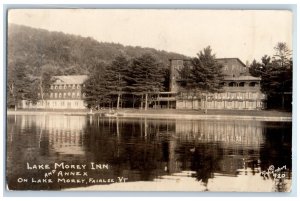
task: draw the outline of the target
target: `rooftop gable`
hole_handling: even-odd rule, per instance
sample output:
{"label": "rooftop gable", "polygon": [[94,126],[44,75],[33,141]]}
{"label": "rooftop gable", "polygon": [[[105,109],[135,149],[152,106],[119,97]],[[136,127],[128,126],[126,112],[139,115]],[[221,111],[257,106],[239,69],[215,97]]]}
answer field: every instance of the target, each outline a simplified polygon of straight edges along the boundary
{"label": "rooftop gable", "polygon": [[67,76],[54,76],[55,82],[52,84],[58,84],[56,85],[63,84],[82,84],[87,80],[88,76],[86,75],[69,75]]}
{"label": "rooftop gable", "polygon": [[234,60],[238,61],[242,66],[246,67],[246,65],[238,58],[217,58],[216,60],[219,62],[223,63],[228,62]]}

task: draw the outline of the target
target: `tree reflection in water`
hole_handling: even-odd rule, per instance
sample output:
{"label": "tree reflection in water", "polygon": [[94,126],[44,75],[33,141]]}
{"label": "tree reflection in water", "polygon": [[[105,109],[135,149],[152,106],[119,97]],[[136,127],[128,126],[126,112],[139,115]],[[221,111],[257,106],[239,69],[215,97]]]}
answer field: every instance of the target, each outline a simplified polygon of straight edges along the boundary
{"label": "tree reflection in water", "polygon": [[[240,121],[198,121],[176,120],[152,120],[148,119],[104,118],[93,116],[69,116],[47,115],[39,117],[35,116],[8,116],[7,155],[9,159],[8,164],[8,178],[9,186],[13,189],[56,189],[73,187],[76,185],[60,185],[54,184],[30,186],[22,186],[14,182],[18,176],[29,174],[22,168],[27,161],[32,161],[36,163],[52,163],[63,161],[67,163],[79,164],[92,162],[110,164],[110,170],[101,172],[89,172],[90,176],[109,178],[120,176],[128,177],[130,182],[139,181],[152,181],[165,175],[172,175],[183,171],[190,172],[196,181],[206,186],[208,191],[208,183],[218,175],[228,178],[243,175],[255,175],[266,169],[272,164],[277,167],[287,165],[287,177],[291,179],[291,123],[278,123],[252,121],[248,122]],[[281,187],[278,191],[287,190]]]}

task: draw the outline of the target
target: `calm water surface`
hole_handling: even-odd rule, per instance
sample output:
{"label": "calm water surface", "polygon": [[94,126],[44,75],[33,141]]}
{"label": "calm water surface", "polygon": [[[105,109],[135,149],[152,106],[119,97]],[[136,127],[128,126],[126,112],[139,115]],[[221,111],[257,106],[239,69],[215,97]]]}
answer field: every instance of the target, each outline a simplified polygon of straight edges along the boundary
{"label": "calm water surface", "polygon": [[[221,191],[289,191],[291,183],[291,155],[292,127],[291,122],[232,121],[176,120],[131,119],[123,118],[97,118],[89,116],[38,115],[7,115],[7,181],[9,189],[18,190],[52,190],[76,188],[91,190],[137,190],[136,188],[144,190]],[[262,176],[261,172],[266,171],[272,164],[275,168],[286,167],[279,173],[283,175],[284,179],[279,179],[270,174]],[[54,170],[54,165],[63,163],[67,165],[86,165],[86,169],[62,169],[62,166],[58,167],[52,175],[48,173]],[[30,168],[38,164],[43,165],[40,170],[28,169],[27,162]],[[73,172],[77,176],[58,175],[59,170],[63,174]],[[48,181],[37,183],[39,179],[52,179],[53,183]],[[92,169],[91,163],[98,164],[97,169]],[[80,182],[67,182],[73,178],[80,180]],[[124,182],[118,182],[120,178],[129,178]],[[44,169],[48,163],[50,169]],[[65,179],[58,183],[56,179]]]}

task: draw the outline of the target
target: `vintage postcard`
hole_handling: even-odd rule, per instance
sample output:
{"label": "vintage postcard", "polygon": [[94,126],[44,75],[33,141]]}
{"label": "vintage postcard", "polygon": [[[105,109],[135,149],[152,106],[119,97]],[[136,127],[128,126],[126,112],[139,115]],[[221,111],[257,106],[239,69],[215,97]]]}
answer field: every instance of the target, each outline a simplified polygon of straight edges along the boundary
{"label": "vintage postcard", "polygon": [[293,48],[292,44],[293,14],[290,10],[215,10],[193,9],[9,9],[7,16],[7,67],[6,104],[7,108],[6,127],[6,190],[11,191],[38,190],[53,191],[126,191],[261,192],[291,192],[294,179],[292,171],[292,124]]}

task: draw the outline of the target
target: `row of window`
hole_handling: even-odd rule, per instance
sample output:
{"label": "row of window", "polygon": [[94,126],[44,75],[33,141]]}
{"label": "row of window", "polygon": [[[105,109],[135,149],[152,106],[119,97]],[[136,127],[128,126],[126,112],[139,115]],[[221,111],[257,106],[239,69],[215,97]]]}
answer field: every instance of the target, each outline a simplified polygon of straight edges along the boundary
{"label": "row of window", "polygon": [[[66,105],[64,101],[59,101],[58,104],[55,100],[54,102],[52,102],[51,106],[62,106],[62,107],[66,106],[71,107],[71,102],[66,102]],[[44,104],[44,102],[39,102],[36,104],[43,106]],[[77,106],[80,104],[78,102],[74,102],[74,105]],[[46,102],[46,105],[49,106],[50,106],[50,102]]]}
{"label": "row of window", "polygon": [[[75,88],[80,89],[81,85],[79,84],[65,84],[61,85],[52,85],[51,84],[50,89],[65,89],[70,88],[75,89],[77,89]],[[85,87],[84,83],[82,86]]]}
{"label": "row of window", "polygon": [[[66,93],[50,93],[50,98],[60,98],[64,97],[62,98],[70,97],[75,98],[75,97],[79,98],[81,94],[79,93],[81,92],[76,92],[78,93],[72,92],[73,93],[69,92],[68,93],[64,92]],[[83,93],[82,96],[85,97],[85,93]]]}
{"label": "row of window", "polygon": [[[236,83],[238,82],[229,82],[227,86],[231,87],[246,87],[244,86],[254,87],[259,86],[259,83],[257,82],[251,82],[248,84],[244,82]],[[222,83],[223,86],[226,86],[226,85],[226,83]]]}
{"label": "row of window", "polygon": [[[242,100],[247,99],[251,99],[264,98],[264,94],[262,94],[255,92],[229,92],[225,93],[220,93],[210,94],[208,95],[208,99],[212,99],[210,98],[217,99],[238,99]],[[192,99],[193,97],[193,95],[188,95],[183,93],[182,92],[181,97],[183,97],[183,98],[187,96],[188,99]],[[205,97],[206,94],[203,94],[200,96]],[[194,98],[198,98],[195,96],[194,94]]]}

